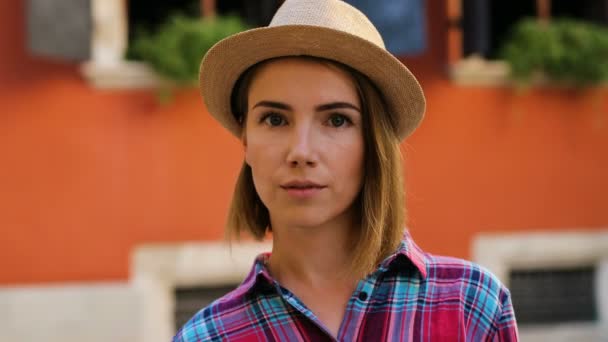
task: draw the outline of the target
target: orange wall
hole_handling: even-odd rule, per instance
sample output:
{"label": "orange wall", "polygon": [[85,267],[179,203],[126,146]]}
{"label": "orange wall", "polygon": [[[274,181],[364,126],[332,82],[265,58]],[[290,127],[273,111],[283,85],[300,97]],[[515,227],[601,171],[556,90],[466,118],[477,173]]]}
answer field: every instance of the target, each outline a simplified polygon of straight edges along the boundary
{"label": "orange wall", "polygon": [[[128,278],[129,252],[141,243],[219,239],[235,177],[242,159],[240,145],[206,114],[196,90],[180,92],[172,104],[159,106],[152,91],[101,91],[91,88],[80,77],[76,65],[31,57],[25,52],[24,0],[0,2],[0,245],[0,285],[47,282],[119,280]],[[608,228],[608,91],[598,103],[591,95],[547,89],[516,96],[510,89],[456,87],[444,77],[445,44],[443,8],[435,1],[429,1],[431,43],[427,54],[406,60],[425,88],[429,105],[424,125],[404,144],[411,230],[419,243],[429,251],[469,258],[471,239],[476,232],[524,231],[534,229]]]}

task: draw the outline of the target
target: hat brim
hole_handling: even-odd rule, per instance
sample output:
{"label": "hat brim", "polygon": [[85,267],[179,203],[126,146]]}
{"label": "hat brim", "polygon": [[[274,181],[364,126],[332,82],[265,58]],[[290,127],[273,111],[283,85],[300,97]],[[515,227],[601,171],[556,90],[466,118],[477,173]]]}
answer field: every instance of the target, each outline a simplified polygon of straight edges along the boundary
{"label": "hat brim", "polygon": [[285,25],[252,29],[231,36],[219,42],[208,51],[201,64],[199,79],[201,92],[208,110],[221,124],[237,137],[241,138],[241,128],[231,111],[231,96],[233,88],[242,73],[257,63],[271,58],[291,56],[314,56],[336,61],[352,67],[368,77],[382,93],[387,104],[389,112],[397,126],[397,135],[401,141],[411,134],[419,125],[424,115],[426,105],[423,92],[417,80],[405,65],[384,49],[364,39],[345,32],[317,26],[297,25]]}

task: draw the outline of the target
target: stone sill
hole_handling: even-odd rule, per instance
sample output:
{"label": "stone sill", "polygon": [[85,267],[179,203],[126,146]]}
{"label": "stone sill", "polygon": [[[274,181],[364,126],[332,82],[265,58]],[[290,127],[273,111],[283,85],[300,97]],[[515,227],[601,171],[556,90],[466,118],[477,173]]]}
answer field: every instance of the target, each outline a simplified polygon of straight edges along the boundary
{"label": "stone sill", "polygon": [[[164,79],[153,70],[147,63],[124,60],[116,63],[102,63],[91,61],[81,64],[81,73],[88,83],[99,89],[156,89],[172,85],[171,81]],[[449,69],[450,78],[455,84],[463,86],[509,87],[515,85],[509,77],[509,67],[506,62],[487,60],[475,56],[461,60]],[[571,86],[554,82],[539,77],[531,82],[531,86],[537,86],[559,88],[567,88]],[[608,84],[602,84],[595,88],[608,88]]]}
{"label": "stone sill", "polygon": [[458,85],[469,86],[506,86],[512,83],[509,77],[510,70],[508,64],[503,61],[496,61],[486,60],[478,56],[472,56],[463,59],[451,66],[449,72],[451,80]]}
{"label": "stone sill", "polygon": [[[515,82],[509,77],[510,73],[510,67],[505,61],[497,60],[487,60],[479,56],[474,55],[463,59],[451,66],[449,70],[450,79],[457,85],[466,86],[510,87],[516,87]],[[537,74],[530,82],[530,87],[538,87],[562,89],[574,89],[579,87],[570,83],[557,82]],[[594,86],[588,88],[592,89],[604,89],[608,88],[608,83],[604,83]]]}
{"label": "stone sill", "polygon": [[[81,73],[88,83],[94,87],[100,89],[142,89],[159,88],[169,85],[169,81],[165,80],[152,69],[147,63],[125,60],[109,63],[102,63],[92,60],[82,64],[80,69]],[[508,77],[509,71],[506,63],[499,61],[487,61],[477,57],[471,57],[460,61],[450,69],[450,77],[456,84],[461,85],[504,86],[510,83]]]}
{"label": "stone sill", "polygon": [[[148,64],[141,62],[129,61],[123,60],[123,61],[112,63],[101,63],[93,61],[86,62],[81,65],[81,73],[86,80],[94,87],[100,89],[140,89],[159,88],[167,85],[170,83],[157,74]],[[480,58],[468,58],[460,61],[450,69],[450,77],[452,81],[459,85],[472,86],[503,86],[511,84],[508,78],[509,71],[508,66],[503,61],[487,61]]]}
{"label": "stone sill", "polygon": [[160,88],[168,85],[171,83],[160,76],[148,65],[142,62],[124,61],[104,64],[93,61],[89,61],[81,65],[81,73],[88,82],[93,86],[100,89],[135,89]]}

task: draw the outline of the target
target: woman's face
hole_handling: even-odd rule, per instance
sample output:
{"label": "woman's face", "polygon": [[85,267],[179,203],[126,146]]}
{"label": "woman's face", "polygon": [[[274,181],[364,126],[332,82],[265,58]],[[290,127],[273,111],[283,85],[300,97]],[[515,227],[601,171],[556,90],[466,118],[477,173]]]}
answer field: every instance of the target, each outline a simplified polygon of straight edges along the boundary
{"label": "woman's face", "polygon": [[364,150],[361,105],[354,82],[348,74],[337,68],[306,59],[288,58],[270,62],[259,69],[250,85],[244,141],[246,161],[251,168],[255,187],[262,201],[268,208],[273,226],[310,227],[352,218],[352,205],[362,186]]}

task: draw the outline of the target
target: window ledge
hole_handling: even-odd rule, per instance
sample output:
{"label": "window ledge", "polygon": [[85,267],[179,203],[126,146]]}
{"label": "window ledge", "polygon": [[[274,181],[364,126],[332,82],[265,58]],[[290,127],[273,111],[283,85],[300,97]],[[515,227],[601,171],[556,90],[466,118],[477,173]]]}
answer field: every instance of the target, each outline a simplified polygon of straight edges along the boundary
{"label": "window ledge", "polygon": [[451,80],[460,85],[469,85],[474,86],[478,85],[489,86],[502,86],[511,84],[509,77],[510,69],[507,63],[503,61],[497,61],[487,60],[477,55],[473,55],[459,61],[452,66],[449,71]]}
{"label": "window ledge", "polygon": [[150,88],[157,88],[167,86],[170,82],[164,79],[159,75],[148,65],[142,62],[126,61],[122,61],[114,63],[101,63],[93,61],[89,61],[81,65],[81,73],[89,83],[97,88],[104,89],[127,89]]}
{"label": "window ledge", "polygon": [[[473,55],[456,62],[449,70],[450,78],[455,84],[465,86],[514,86],[515,82],[510,77],[510,68],[507,62],[500,60],[487,60],[477,55]],[[555,81],[550,79],[539,73],[532,78],[528,85],[535,87],[544,87],[560,89],[568,89],[581,87],[572,83]],[[603,82],[596,85],[590,86],[590,88],[600,89],[604,89],[608,88],[608,82]]]}

